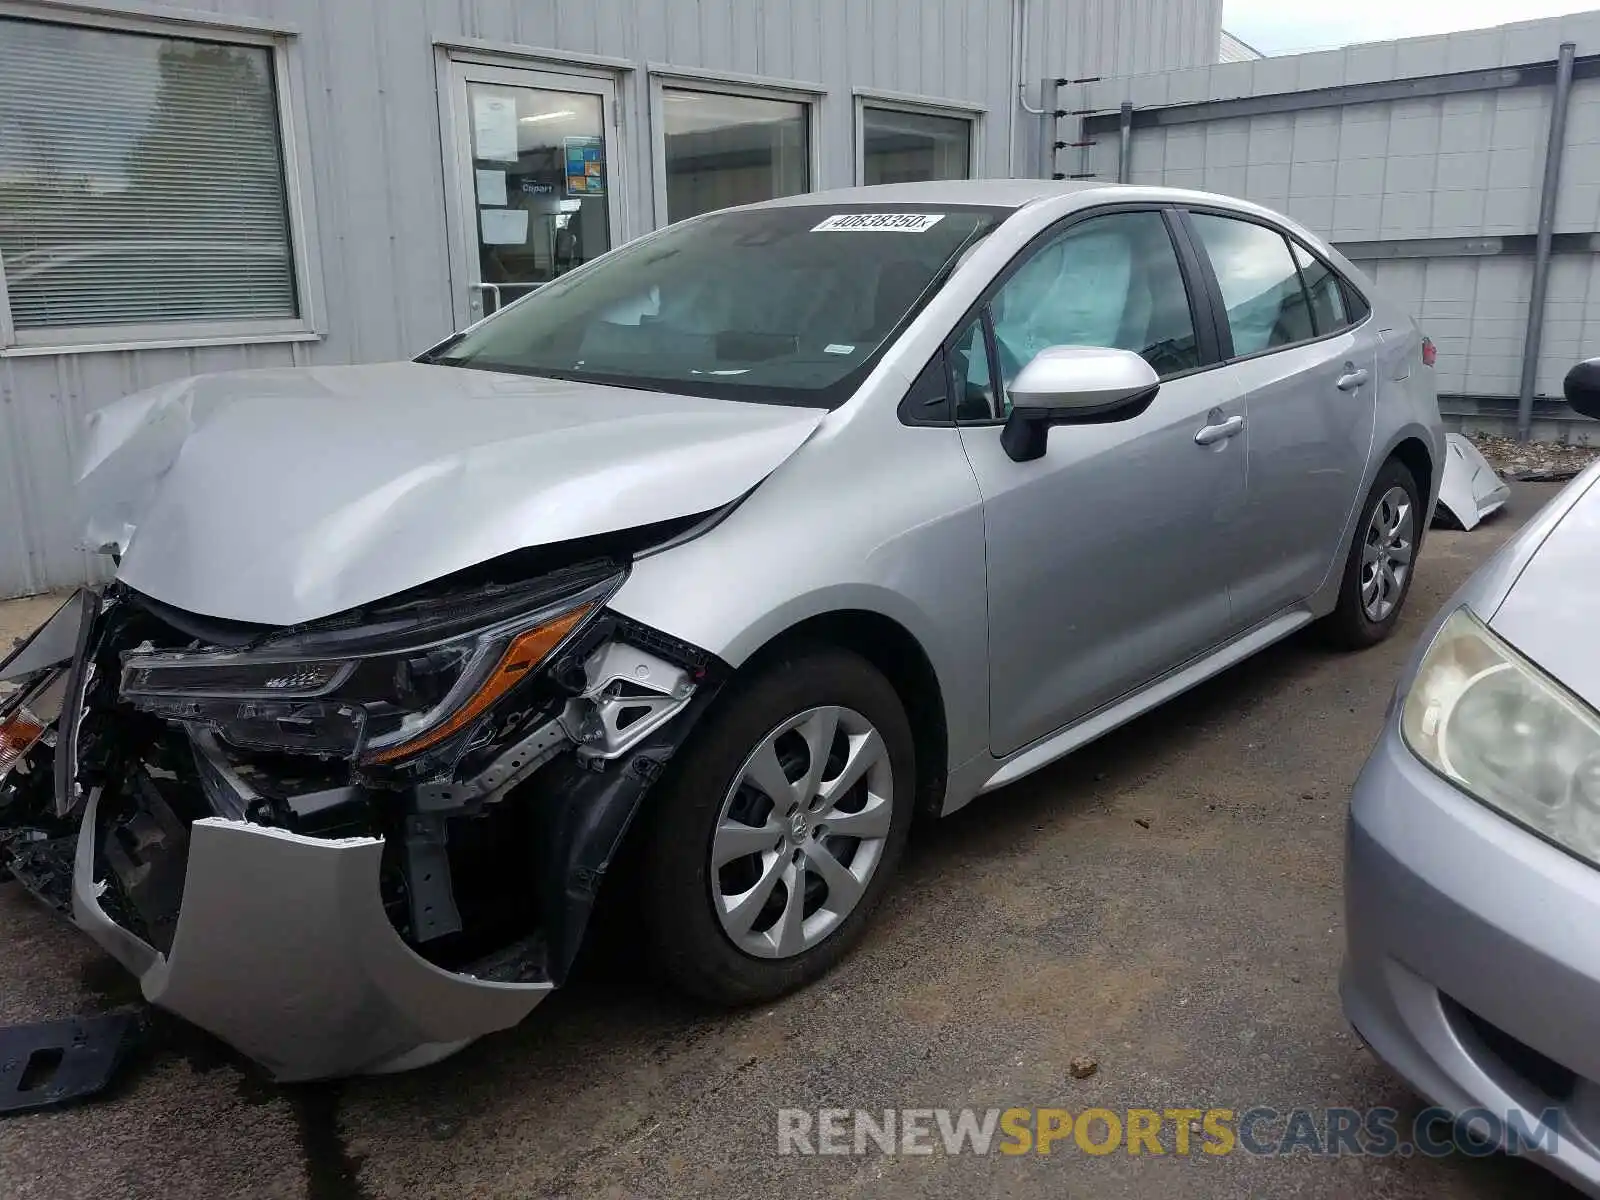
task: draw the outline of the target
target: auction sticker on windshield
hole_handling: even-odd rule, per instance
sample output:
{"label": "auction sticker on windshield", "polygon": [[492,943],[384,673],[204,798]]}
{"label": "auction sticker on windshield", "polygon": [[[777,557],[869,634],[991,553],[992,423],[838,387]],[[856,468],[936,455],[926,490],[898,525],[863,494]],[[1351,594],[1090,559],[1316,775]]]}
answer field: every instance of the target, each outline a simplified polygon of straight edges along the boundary
{"label": "auction sticker on windshield", "polygon": [[835,214],[813,227],[813,232],[882,231],[890,232],[923,233],[943,220],[944,214],[886,213]]}

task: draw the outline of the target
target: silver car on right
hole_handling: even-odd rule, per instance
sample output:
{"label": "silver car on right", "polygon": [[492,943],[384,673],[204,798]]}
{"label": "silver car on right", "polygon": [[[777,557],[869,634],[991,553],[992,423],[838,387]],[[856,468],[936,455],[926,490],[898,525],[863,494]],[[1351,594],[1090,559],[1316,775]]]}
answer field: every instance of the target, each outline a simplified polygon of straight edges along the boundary
{"label": "silver car on right", "polygon": [[[1592,1195],[1600,1196],[1600,641],[1592,624],[1600,608],[1600,463],[1573,481],[1469,580],[1436,617],[1399,682],[1382,733],[1354,788],[1348,827],[1346,878],[1347,950],[1340,983],[1345,1014],[1367,1045],[1413,1086],[1486,1144],[1524,1152]],[[1567,399],[1583,414],[1600,417],[1600,358],[1577,365],[1567,377]]]}

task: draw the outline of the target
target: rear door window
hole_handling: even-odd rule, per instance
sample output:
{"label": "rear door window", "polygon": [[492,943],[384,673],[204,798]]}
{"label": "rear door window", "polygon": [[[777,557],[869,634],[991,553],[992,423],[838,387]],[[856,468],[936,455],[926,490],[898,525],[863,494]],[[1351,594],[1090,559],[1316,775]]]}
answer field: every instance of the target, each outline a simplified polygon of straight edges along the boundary
{"label": "rear door window", "polygon": [[1341,278],[1325,263],[1296,242],[1290,242],[1309,298],[1313,322],[1317,335],[1325,335],[1343,329],[1352,323],[1345,302]]}
{"label": "rear door window", "polygon": [[1196,212],[1190,218],[1217,277],[1236,358],[1307,340],[1316,335],[1309,301],[1285,237],[1271,228],[1243,220]]}
{"label": "rear door window", "polygon": [[1352,324],[1358,324],[1367,318],[1371,312],[1370,304],[1358,289],[1348,280],[1344,280],[1342,290],[1346,309],[1349,313]]}

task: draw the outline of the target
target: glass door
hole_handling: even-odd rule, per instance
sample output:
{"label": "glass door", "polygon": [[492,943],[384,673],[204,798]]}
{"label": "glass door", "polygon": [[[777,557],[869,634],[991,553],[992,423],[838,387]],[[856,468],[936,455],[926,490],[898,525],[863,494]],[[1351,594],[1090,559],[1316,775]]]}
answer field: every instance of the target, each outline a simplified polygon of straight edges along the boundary
{"label": "glass door", "polygon": [[454,307],[462,324],[471,323],[610,249],[619,228],[617,193],[612,176],[615,90],[609,79],[453,61],[451,143],[447,156],[455,187],[455,279],[465,281]]}

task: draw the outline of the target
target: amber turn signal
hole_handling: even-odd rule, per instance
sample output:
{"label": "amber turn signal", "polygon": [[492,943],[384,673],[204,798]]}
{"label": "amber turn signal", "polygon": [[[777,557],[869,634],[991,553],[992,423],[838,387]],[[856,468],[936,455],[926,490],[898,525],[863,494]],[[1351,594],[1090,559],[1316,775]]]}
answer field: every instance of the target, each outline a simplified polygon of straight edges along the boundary
{"label": "amber turn signal", "polygon": [[476,692],[446,720],[418,737],[399,745],[386,748],[369,756],[366,761],[375,764],[391,763],[424,750],[443,741],[466,727],[508,691],[526,677],[586,616],[593,604],[585,604],[546,623],[517,635],[506,648],[499,661]]}
{"label": "amber turn signal", "polygon": [[39,739],[45,733],[46,725],[25,708],[19,708],[0,721],[0,778],[4,777]]}

